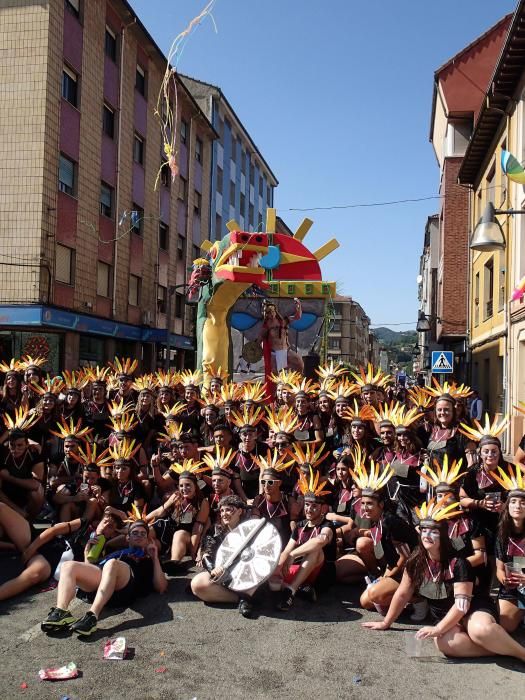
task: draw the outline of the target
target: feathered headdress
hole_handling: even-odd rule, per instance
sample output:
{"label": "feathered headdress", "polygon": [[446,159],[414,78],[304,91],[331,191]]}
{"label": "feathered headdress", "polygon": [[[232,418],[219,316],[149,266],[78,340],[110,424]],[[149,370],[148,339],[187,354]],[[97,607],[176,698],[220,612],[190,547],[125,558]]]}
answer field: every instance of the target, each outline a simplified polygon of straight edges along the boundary
{"label": "feathered headdress", "polygon": [[357,423],[363,423],[366,421],[373,421],[375,417],[374,411],[370,405],[366,404],[359,406],[358,402],[354,397],[353,406],[349,406],[346,408],[342,417],[345,420]]}
{"label": "feathered headdress", "polygon": [[474,428],[464,423],[460,423],[459,431],[468,438],[480,443],[496,442],[500,445],[499,437],[507,429],[509,422],[509,418],[506,414],[500,421],[496,416],[491,423],[488,413],[485,413],[485,420],[483,426],[477,419],[473,419]]}
{"label": "feathered headdress", "polygon": [[114,418],[133,411],[135,406],[131,402],[125,403],[123,397],[118,401],[113,401],[108,403],[108,410],[111,417]]}
{"label": "feathered headdress", "polygon": [[170,420],[171,421],[166,422],[165,429],[165,433],[158,433],[158,440],[163,444],[169,443],[173,440],[180,440],[181,436],[184,431],[184,427],[182,423]]}
{"label": "feathered headdress", "polygon": [[185,410],[186,406],[183,402],[175,402],[171,407],[163,411],[160,411],[160,413],[167,421],[171,421],[175,418],[181,413]]}
{"label": "feathered headdress", "polygon": [[254,462],[258,465],[261,471],[272,471],[277,473],[286,470],[294,464],[294,459],[286,460],[286,453],[282,456],[275,447],[272,452],[271,448],[267,450],[266,458],[260,455],[257,455],[253,457]]}
{"label": "feathered headdress", "polygon": [[228,379],[229,373],[227,369],[220,366],[216,367],[213,363],[209,362],[203,362],[203,368],[204,374],[210,381],[214,379],[218,380],[222,383]]}
{"label": "feathered headdress", "polygon": [[143,374],[135,379],[135,380],[132,384],[132,388],[140,392],[143,391],[147,391],[153,394],[155,389],[155,383],[153,374]]}
{"label": "feathered headdress", "polygon": [[141,448],[141,443],[136,444],[136,439],[123,438],[114,445],[108,448],[108,454],[115,462],[120,461],[130,461]]}
{"label": "feathered headdress", "polygon": [[58,397],[65,386],[62,378],[57,376],[52,378],[48,374],[46,378],[41,385],[35,383],[31,383],[31,389],[40,396],[44,396],[46,394],[50,394]]}
{"label": "feathered headdress", "polygon": [[173,370],[165,371],[159,370],[154,374],[155,380],[155,384],[158,389],[163,388],[175,389],[180,381],[180,377],[179,373]]}
{"label": "feathered headdress", "polygon": [[203,472],[208,471],[209,467],[201,462],[190,458],[191,459],[184,459],[182,463],[173,463],[170,467],[170,471],[179,475],[179,478],[183,477],[192,479],[192,480],[197,482],[196,475]]}
{"label": "feathered headdress", "polygon": [[29,355],[24,355],[20,363],[21,369],[25,371],[31,368],[35,368],[39,369],[43,367],[47,362],[47,358],[42,356],[33,357]]}
{"label": "feathered headdress", "polygon": [[231,448],[227,452],[225,448],[216,446],[214,455],[206,452],[202,457],[203,462],[207,465],[207,468],[213,471],[222,470],[226,472],[231,479],[232,474],[229,472],[229,468],[237,453]]}
{"label": "feathered headdress", "polygon": [[323,489],[328,482],[327,478],[321,481],[321,478],[319,472],[314,472],[310,465],[308,477],[304,472],[300,472],[297,485],[305,500],[320,502],[324,502],[324,496],[330,495],[331,491]]}
{"label": "feathered headdress", "polygon": [[386,387],[392,380],[391,376],[386,374],[379,368],[375,371],[372,364],[368,362],[366,373],[364,368],[360,367],[358,373],[350,372],[355,379],[358,387],[361,391],[366,387],[372,387],[376,389],[380,389]]}
{"label": "feathered headdress", "polygon": [[333,359],[330,362],[324,365],[320,365],[316,370],[317,375],[318,375],[321,382],[329,380],[334,380],[342,376],[348,372],[348,370],[345,366],[340,363],[335,363]]}
{"label": "feathered headdress", "polygon": [[70,455],[74,460],[83,466],[87,466],[93,464],[100,468],[110,465],[113,461],[108,449],[103,450],[100,454],[97,455],[98,447],[97,442],[93,443],[86,443],[85,450],[81,447],[79,447],[77,452]]}
{"label": "feathered headdress", "polygon": [[147,514],[147,504],[145,504],[141,512],[137,506],[133,502],[131,505],[131,511],[127,513],[128,518],[124,520],[125,523],[144,522]]}
{"label": "feathered headdress", "polygon": [[296,382],[291,385],[292,391],[296,397],[301,394],[308,395],[306,396],[313,394],[318,391],[319,387],[317,383],[310,379],[304,377],[300,382]]}
{"label": "feathered headdress", "polygon": [[23,371],[23,367],[22,363],[18,360],[13,357],[8,364],[4,362],[0,362],[0,372],[7,374],[8,373],[20,373]]}
{"label": "feathered headdress", "polygon": [[138,422],[134,413],[123,413],[115,416],[110,417],[111,426],[114,432],[119,433],[130,433],[134,429]]}
{"label": "feathered headdress", "polygon": [[239,387],[240,401],[252,401],[255,403],[260,403],[269,398],[264,385],[260,380],[256,382],[245,382]]}
{"label": "feathered headdress", "polygon": [[85,387],[88,382],[88,379],[86,379],[85,375],[75,370],[71,371],[64,370],[62,373],[62,377],[64,381],[64,388],[67,390],[74,390],[79,392]]}
{"label": "feathered headdress", "polygon": [[231,415],[231,420],[234,424],[234,425],[240,429],[247,426],[254,427],[264,418],[264,408],[257,406],[243,406],[242,411],[232,410]]}
{"label": "feathered headdress", "polygon": [[438,500],[432,498],[429,502],[424,502],[420,507],[416,506],[414,510],[420,522],[419,523],[420,526],[434,527],[444,521],[453,518],[462,514],[459,502],[454,502],[446,506],[446,498],[442,498]]}
{"label": "feathered headdress", "polygon": [[189,370],[183,370],[180,374],[180,382],[185,388],[192,387],[196,387],[200,386],[203,382],[203,376],[201,370],[197,370],[193,371]]}
{"label": "feathered headdress", "polygon": [[132,377],[138,365],[138,360],[136,359],[131,360],[131,358],[121,358],[115,357],[113,362],[109,363],[113,369],[116,374],[128,377]]}
{"label": "feathered headdress", "polygon": [[336,402],[342,400],[349,400],[354,395],[360,391],[360,389],[358,385],[346,378],[334,385],[334,383],[326,389],[329,396]]}
{"label": "feathered headdress", "polygon": [[221,388],[220,393],[221,399],[223,403],[233,403],[239,401],[239,388],[237,384],[232,382],[233,383],[225,383]]}
{"label": "feathered headdress", "polygon": [[493,471],[489,472],[492,477],[507,491],[509,492],[509,497],[518,496],[525,499],[525,478],[520,464],[514,462],[515,469],[515,473],[512,464],[508,464],[508,473],[498,466],[498,472]]}
{"label": "feathered headdress", "polygon": [[24,432],[33,426],[38,421],[39,416],[27,407],[21,406],[15,408],[14,419],[9,413],[5,413],[2,417],[4,424],[10,433],[17,432]]}
{"label": "feathered headdress", "polygon": [[419,419],[420,415],[416,407],[408,410],[407,410],[404,404],[398,402],[394,403],[393,400],[390,404],[391,405],[383,404],[379,410],[373,409],[375,419],[381,423],[389,423],[398,428],[407,428],[414,422]]}
{"label": "feathered headdress", "polygon": [[270,374],[269,378],[276,384],[292,385],[297,383],[301,381],[302,375],[298,372],[293,370],[281,369],[279,372]]}
{"label": "feathered headdress", "polygon": [[86,373],[86,377],[93,383],[106,384],[107,380],[107,376],[110,371],[110,367],[104,367],[100,368],[98,365],[95,367],[91,367],[87,369]]}
{"label": "feathered headdress", "polygon": [[92,432],[92,428],[87,426],[82,429],[82,420],[80,417],[75,425],[73,418],[70,418],[68,422],[63,416],[61,422],[57,424],[58,431],[49,430],[50,433],[61,439],[72,438],[79,440],[84,438]]}
{"label": "feathered headdress", "polygon": [[276,434],[281,434],[292,435],[297,428],[301,425],[299,419],[292,406],[288,408],[283,406],[277,411],[271,409],[267,409],[268,413],[264,420],[272,432]]}
{"label": "feathered headdress", "polygon": [[437,459],[434,459],[434,469],[429,465],[426,466],[426,473],[420,470],[416,470],[420,476],[437,491],[448,491],[457,489],[451,486],[468,472],[460,470],[464,459],[454,460],[449,469],[448,456],[446,453],[443,457],[442,465]]}
{"label": "feathered headdress", "polygon": [[328,452],[323,452],[325,448],[325,444],[323,443],[317,448],[315,443],[307,443],[304,445],[298,442],[297,442],[285,451],[295,462],[298,467],[310,466],[315,469],[328,456]]}
{"label": "feathered headdress", "polygon": [[363,463],[356,469],[349,468],[349,471],[356,484],[362,491],[362,495],[367,496],[372,496],[377,494],[388,482],[395,473],[390,464],[387,464],[381,469],[380,463],[370,459],[370,465],[368,471]]}
{"label": "feathered headdress", "polygon": [[433,388],[427,387],[422,388],[428,395],[438,400],[444,397],[450,397],[455,400],[468,397],[472,392],[471,388],[464,384],[458,385],[455,383],[450,384],[446,381],[441,385],[434,376],[432,379],[434,386]]}
{"label": "feathered headdress", "polygon": [[416,386],[408,390],[407,394],[411,402],[416,408],[421,409],[427,409],[432,403],[432,398],[422,387]]}

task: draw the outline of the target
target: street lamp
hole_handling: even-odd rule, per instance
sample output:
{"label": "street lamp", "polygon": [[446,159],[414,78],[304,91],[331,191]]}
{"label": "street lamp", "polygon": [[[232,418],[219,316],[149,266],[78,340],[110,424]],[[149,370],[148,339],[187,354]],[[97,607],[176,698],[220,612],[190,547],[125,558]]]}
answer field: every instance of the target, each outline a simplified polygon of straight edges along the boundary
{"label": "street lamp", "polygon": [[429,332],[431,329],[430,320],[428,316],[421,310],[418,315],[418,320],[416,326],[416,332],[421,333]]}
{"label": "street lamp", "polygon": [[481,219],[475,227],[470,244],[470,248],[477,251],[484,252],[500,250],[504,249],[506,245],[503,230],[495,215],[504,214],[510,215],[519,214],[524,214],[525,210],[508,210],[496,209],[490,201],[486,206]]}

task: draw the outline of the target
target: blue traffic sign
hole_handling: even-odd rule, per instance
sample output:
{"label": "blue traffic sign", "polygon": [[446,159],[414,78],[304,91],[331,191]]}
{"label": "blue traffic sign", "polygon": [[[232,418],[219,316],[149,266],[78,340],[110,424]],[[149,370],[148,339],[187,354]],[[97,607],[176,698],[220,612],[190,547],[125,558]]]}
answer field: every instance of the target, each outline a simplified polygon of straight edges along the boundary
{"label": "blue traffic sign", "polygon": [[454,369],[454,355],[453,351],[441,351],[432,351],[432,373],[443,374],[453,373]]}

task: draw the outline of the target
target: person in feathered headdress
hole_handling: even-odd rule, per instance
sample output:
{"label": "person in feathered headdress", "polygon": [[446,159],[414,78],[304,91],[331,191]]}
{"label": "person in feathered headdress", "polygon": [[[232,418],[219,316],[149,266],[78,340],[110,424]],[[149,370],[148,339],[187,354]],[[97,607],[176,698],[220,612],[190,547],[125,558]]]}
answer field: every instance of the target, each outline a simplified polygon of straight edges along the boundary
{"label": "person in feathered headdress", "polygon": [[395,473],[389,465],[381,466],[371,460],[368,468],[362,463],[355,469],[349,469],[354,481],[361,490],[361,509],[364,516],[370,519],[372,525],[368,534],[357,539],[355,560],[353,571],[348,564],[345,564],[345,578],[370,575],[371,583],[361,596],[361,605],[369,610],[374,607],[383,609],[388,606],[399,584],[410,551],[417,542],[417,536],[413,527],[386,507],[389,502],[386,486]]}
{"label": "person in feathered headdress", "polygon": [[470,388],[464,385],[449,384],[446,380],[442,386],[433,378],[433,388],[427,387],[422,388],[435,401],[434,408],[433,423],[427,447],[431,461],[435,458],[442,460],[444,453],[448,454],[449,460],[465,459],[464,449],[464,440],[459,432],[459,424],[457,419],[456,404],[458,399],[468,397],[471,392]]}
{"label": "person in feathered headdress", "polygon": [[278,409],[267,408],[267,414],[263,420],[264,420],[268,427],[268,435],[267,444],[272,447],[279,442],[279,449],[285,449],[295,440],[294,433],[300,426],[299,420],[294,410],[290,407],[283,406]]}
{"label": "person in feathered headdress", "polygon": [[298,426],[294,432],[294,437],[296,441],[305,442],[311,441],[318,442],[322,442],[324,438],[324,434],[319,416],[312,410],[311,401],[315,396],[318,386],[315,382],[305,378],[300,382],[295,384],[291,387],[295,397],[295,411],[298,422]]}
{"label": "person in feathered headdress", "polygon": [[109,413],[106,401],[107,385],[107,378],[110,368],[97,366],[86,369],[85,377],[91,386],[91,396],[83,402],[83,406],[86,422],[89,426],[93,428],[93,439],[100,442],[109,436],[110,429],[108,426]]}
{"label": "person in feathered headdress", "polygon": [[374,415],[372,407],[367,404],[359,405],[358,400],[349,398],[349,402],[343,406],[342,412],[336,414],[333,424],[332,443],[334,450],[333,455],[337,459],[350,454],[352,448],[358,445],[364,453],[369,454],[373,451],[373,437],[375,434],[373,427],[373,423]]}
{"label": "person in feathered headdress", "polygon": [[141,443],[147,455],[151,455],[151,450],[153,443],[156,429],[158,425],[155,420],[155,381],[153,375],[146,374],[136,378],[132,385],[133,389],[138,392],[137,400],[134,411],[137,423],[133,429],[132,435]]}
{"label": "person in feathered headdress", "polygon": [[9,363],[3,362],[0,363],[0,372],[6,375],[3,386],[0,392],[1,397],[0,402],[0,414],[8,413],[13,417],[15,410],[19,407],[28,405],[27,397],[23,391],[23,371],[21,363],[17,360],[12,358]]}
{"label": "person in feathered headdress", "polygon": [[113,362],[108,362],[113,371],[112,379],[114,380],[113,387],[109,390],[108,399],[114,401],[118,401],[122,400],[126,403],[136,404],[138,392],[132,386],[135,372],[138,366],[138,359],[122,358],[115,357]]}
{"label": "person in feathered headdress", "polygon": [[79,372],[63,370],[62,374],[62,378],[64,382],[64,386],[62,390],[64,397],[61,407],[62,416],[67,420],[72,419],[76,421],[80,419],[84,419],[84,412],[82,402],[82,391],[88,382],[88,377],[84,374]]}
{"label": "person in feathered headdress", "polygon": [[209,502],[202,494],[198,485],[197,475],[207,470],[208,466],[199,461],[185,460],[183,462],[171,464],[170,470],[178,481],[178,489],[159,508],[147,515],[147,521],[153,524],[153,528],[161,546],[161,552],[170,551],[170,559],[163,564],[163,570],[170,575],[177,573],[182,560],[187,554],[195,561],[203,532],[209,516]]}
{"label": "person in feathered headdress", "polygon": [[51,438],[51,430],[55,428],[57,422],[60,418],[60,396],[64,386],[63,380],[59,377],[51,378],[48,374],[46,378],[40,385],[32,384],[32,391],[37,395],[41,397],[34,410],[39,420],[31,427],[30,438],[43,447]]}
{"label": "person in feathered headdress", "polygon": [[336,458],[340,457],[343,451],[351,447],[352,442],[350,426],[346,419],[347,412],[353,401],[354,407],[357,405],[355,399],[351,398],[359,391],[355,384],[348,379],[345,378],[338,382],[329,384],[325,391],[327,397],[332,400],[334,407],[328,426],[326,433],[328,440]]}
{"label": "person in feathered headdress", "polygon": [[282,369],[279,372],[270,374],[269,378],[275,385],[275,398],[273,402],[273,406],[274,410],[278,410],[282,406],[289,406],[288,397],[292,395],[292,385],[301,381],[301,373],[292,370]]}
{"label": "person in feathered headdress", "polygon": [[[87,440],[92,430],[87,426],[82,427],[82,418],[75,422],[72,418],[66,421],[63,417],[56,425],[56,430],[51,430],[50,434],[57,438],[58,446],[53,452],[55,456],[50,462],[48,474],[48,484],[50,488],[50,497],[53,503],[60,506],[68,502],[69,496],[76,494],[81,480],[81,476],[78,461],[74,460],[73,455],[78,452],[83,442]],[[58,493],[63,494],[65,498],[57,498]],[[68,515],[67,509],[61,509]],[[66,517],[70,521],[73,517]],[[61,521],[65,518],[61,516]]]}
{"label": "person in feathered headdress", "polygon": [[203,376],[200,370],[193,371],[185,370],[180,373],[180,381],[184,389],[184,395],[185,407],[180,416],[186,431],[191,432],[196,435],[200,435],[202,426],[201,407],[199,396],[200,387],[203,382]]}
{"label": "person in feathered headdress", "polygon": [[[216,446],[213,452],[204,454],[202,458],[204,462],[211,471],[209,479],[211,486],[213,492],[209,498],[210,514],[212,525],[217,525],[220,521],[220,515],[219,504],[223,497],[235,494],[231,487],[235,477],[235,475],[231,468],[232,462],[234,461],[236,454],[234,450],[230,448],[226,449],[222,447]],[[208,477],[203,477],[206,482]]]}
{"label": "person in feathered headdress", "polygon": [[261,406],[248,408],[244,407],[238,411],[233,410],[231,414],[231,421],[238,430],[239,440],[239,447],[232,468],[235,473],[239,475],[240,482],[236,488],[237,493],[245,500],[254,498],[259,492],[259,468],[254,460],[254,456],[266,453],[267,445],[258,440],[258,425],[264,417],[264,410]]}
{"label": "person in feathered headdress", "polygon": [[372,364],[368,363],[366,371],[361,366],[358,373],[350,372],[354,378],[363,402],[377,409],[382,399],[384,391],[392,379],[389,375],[384,374],[381,369],[375,370]]}
{"label": "person in feathered headdress", "polygon": [[124,437],[107,449],[107,455],[111,458],[113,466],[113,474],[110,479],[111,487],[109,498],[109,505],[114,513],[124,521],[127,513],[131,508],[132,504],[142,510],[145,504],[147,495],[143,481],[140,477],[135,458],[141,447],[135,440]]}
{"label": "person in feathered headdress", "polygon": [[23,373],[23,392],[27,398],[29,407],[34,408],[37,404],[39,399],[37,394],[34,390],[34,385],[41,385],[44,377],[43,369],[47,362],[46,358],[41,356],[33,357],[29,355],[24,355],[20,362],[20,367]]}
{"label": "person in feathered headdress", "polygon": [[0,500],[25,517],[30,519],[35,517],[40,511],[44,502],[44,490],[43,486],[45,469],[43,458],[34,445],[30,446],[28,436],[28,432],[35,423],[38,418],[34,412],[30,412],[28,408],[18,407],[13,418],[9,413],[2,416],[3,421],[8,431],[7,441],[8,453],[5,457],[0,473]]}
{"label": "person in feathered headdress", "polygon": [[305,519],[299,521],[281,555],[277,569],[273,577],[274,585],[280,578],[281,584],[281,592],[277,607],[282,612],[288,611],[294,602],[295,595],[300,591],[312,601],[316,600],[316,589],[327,587],[335,581],[335,570],[336,548],[333,524],[326,519],[328,508],[324,498],[331,493],[326,487],[327,482],[310,468],[308,476],[301,472],[298,483],[304,500]]}
{"label": "person in feathered headdress", "polygon": [[226,368],[222,368],[221,366],[217,367],[212,362],[203,363],[204,383],[208,385],[209,392],[212,394],[219,394],[224,383],[228,380],[229,374]]}

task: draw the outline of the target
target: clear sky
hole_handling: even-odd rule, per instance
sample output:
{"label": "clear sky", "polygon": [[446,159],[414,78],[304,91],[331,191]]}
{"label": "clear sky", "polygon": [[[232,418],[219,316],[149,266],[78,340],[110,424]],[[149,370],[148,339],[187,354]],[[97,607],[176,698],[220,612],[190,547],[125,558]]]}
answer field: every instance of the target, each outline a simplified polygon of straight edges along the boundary
{"label": "clear sky", "polygon": [[[322,262],[324,279],[338,282],[338,290],[357,299],[373,322],[402,330],[414,327],[417,316],[417,275],[426,219],[439,208],[437,200],[387,206],[298,212],[294,210],[429,197],[438,193],[439,171],[429,137],[430,116],[434,71],[516,6],[516,0],[324,0],[217,0],[212,14],[218,31],[207,18],[188,41],[178,63],[178,71],[220,86],[280,182],[274,198],[278,214],[295,230],[305,215],[315,221],[306,241],[314,249],[335,235],[342,246]],[[205,5],[207,0],[130,0],[133,8],[165,54],[174,38]]]}

